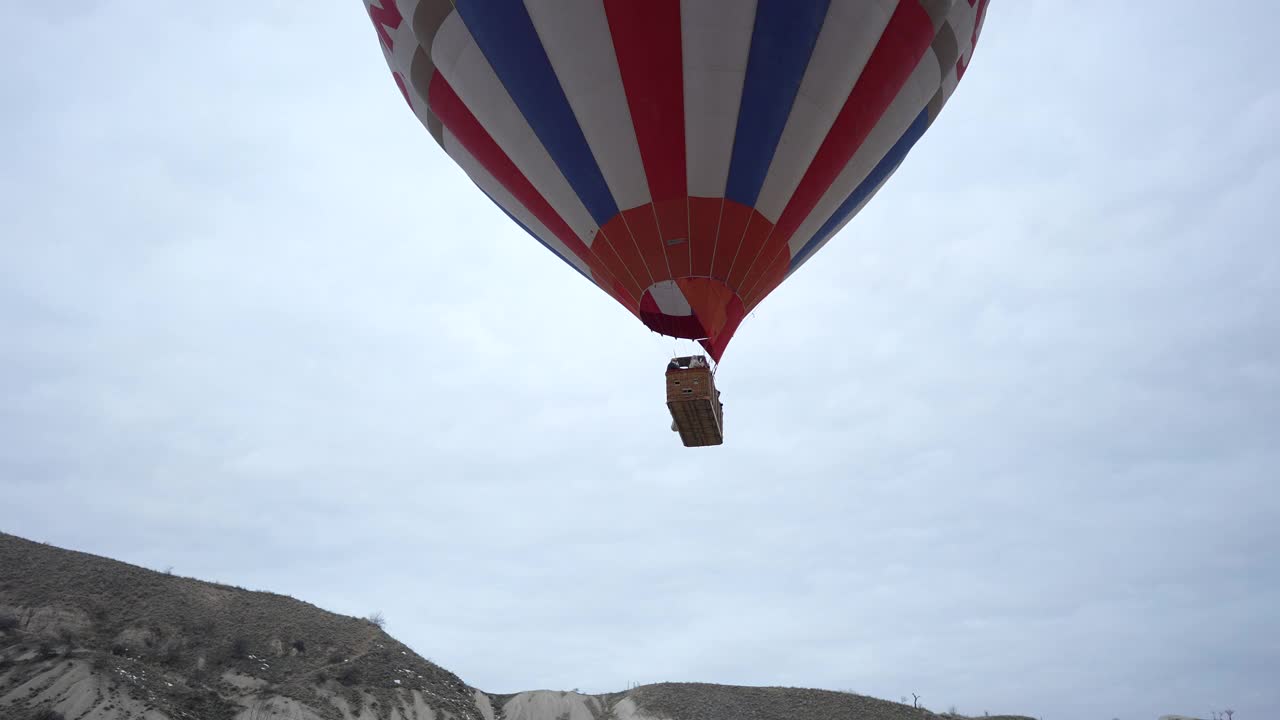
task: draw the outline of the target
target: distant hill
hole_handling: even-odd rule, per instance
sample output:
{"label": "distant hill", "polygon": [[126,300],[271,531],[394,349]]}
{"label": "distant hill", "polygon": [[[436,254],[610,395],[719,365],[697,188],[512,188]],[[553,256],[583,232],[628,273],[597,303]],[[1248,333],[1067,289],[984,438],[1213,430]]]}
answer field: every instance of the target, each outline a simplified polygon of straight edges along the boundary
{"label": "distant hill", "polygon": [[268,720],[808,720],[929,720],[940,716],[905,705],[847,693],[821,690],[664,683],[599,696],[546,690],[514,694],[488,694],[470,686],[449,671],[422,658],[383,631],[376,621],[339,615],[289,597],[174,576],[83,553],[64,550],[0,533],[0,720]]}

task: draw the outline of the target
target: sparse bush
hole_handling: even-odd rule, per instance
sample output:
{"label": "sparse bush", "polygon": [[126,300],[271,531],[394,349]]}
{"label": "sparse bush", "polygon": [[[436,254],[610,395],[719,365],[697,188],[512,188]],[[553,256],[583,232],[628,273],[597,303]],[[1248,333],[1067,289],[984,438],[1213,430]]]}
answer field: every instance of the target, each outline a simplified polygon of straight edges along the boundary
{"label": "sparse bush", "polygon": [[19,621],[17,617],[9,614],[0,615],[0,631],[6,631],[15,629],[19,626]]}
{"label": "sparse bush", "polygon": [[207,685],[214,677],[214,673],[203,663],[203,657],[198,658],[194,668],[187,671],[188,683],[191,687],[199,687]]}
{"label": "sparse bush", "polygon": [[248,639],[243,636],[239,636],[233,640],[231,651],[231,655],[233,658],[242,659],[246,658],[248,654],[249,644]]}
{"label": "sparse bush", "polygon": [[110,650],[112,655],[119,656],[123,656],[127,655],[128,647],[121,643],[117,642],[112,644]]}
{"label": "sparse bush", "polygon": [[185,659],[184,644],[180,641],[176,640],[172,640],[164,644],[164,645],[158,653],[158,658],[161,663],[170,667],[176,667],[182,665]]}
{"label": "sparse bush", "polygon": [[64,628],[59,631],[58,636],[60,642],[63,646],[63,655],[69,655],[76,645],[78,639],[73,631],[67,628]]}
{"label": "sparse bush", "polygon": [[381,612],[374,612],[365,618],[366,621],[380,629],[384,628],[385,624],[385,618]]}
{"label": "sparse bush", "polygon": [[29,716],[30,720],[66,720],[63,714],[53,710],[50,708],[41,708],[32,712]]}
{"label": "sparse bush", "polygon": [[328,681],[329,677],[327,672],[324,670],[319,670],[313,675],[314,679],[317,684],[322,684]]}
{"label": "sparse bush", "polygon": [[344,662],[345,658],[344,654],[335,650],[334,652],[329,655],[328,660],[329,664],[338,664]]}
{"label": "sparse bush", "polygon": [[217,634],[217,624],[213,619],[209,618],[200,619],[192,617],[184,619],[181,623],[181,628],[186,634],[197,638],[208,639],[215,637]]}
{"label": "sparse bush", "polygon": [[355,665],[346,665],[336,673],[336,680],[345,686],[350,686],[360,683],[362,679],[362,673],[359,667]]}
{"label": "sparse bush", "polygon": [[305,653],[306,648],[304,640],[299,639],[295,639],[292,644],[292,647],[299,653]]}

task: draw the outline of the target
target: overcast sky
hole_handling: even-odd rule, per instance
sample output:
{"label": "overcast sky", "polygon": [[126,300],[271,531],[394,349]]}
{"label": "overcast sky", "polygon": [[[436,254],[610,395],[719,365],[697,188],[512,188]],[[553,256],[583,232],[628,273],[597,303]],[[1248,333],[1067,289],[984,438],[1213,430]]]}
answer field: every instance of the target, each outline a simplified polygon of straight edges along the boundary
{"label": "overcast sky", "polygon": [[350,615],[382,610],[394,635],[483,690],[619,690],[631,682],[690,681],[846,689],[895,700],[916,691],[930,709],[1125,720],[1235,708],[1237,720],[1280,716],[1280,322],[1280,154],[1273,2],[993,2],[973,65],[938,121],[870,207],[744,322],[718,375],[727,407],[727,445],[686,450],[669,430],[660,372],[677,343],[657,336],[517,228],[453,165],[403,104],[359,1],[195,3],[81,0],[0,4],[0,530],[197,578],[280,592]]}

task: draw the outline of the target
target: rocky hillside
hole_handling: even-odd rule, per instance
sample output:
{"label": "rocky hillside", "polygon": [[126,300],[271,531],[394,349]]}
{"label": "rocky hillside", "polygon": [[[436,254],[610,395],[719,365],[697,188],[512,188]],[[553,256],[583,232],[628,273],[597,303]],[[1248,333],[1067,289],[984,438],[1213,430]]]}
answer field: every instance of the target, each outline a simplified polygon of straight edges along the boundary
{"label": "rocky hillside", "polygon": [[399,717],[481,720],[485,703],[478,705],[476,692],[453,674],[425,660],[381,630],[375,622],[331,613],[292,598],[173,576],[82,553],[66,551],[0,533],[0,718],[16,708],[52,707],[68,718],[207,718],[211,720],[270,717],[301,718]]}
{"label": "rocky hillside", "polygon": [[680,720],[932,720],[932,712],[849,693],[789,688],[750,688],[697,684],[657,684],[597,697],[553,690],[506,695],[486,694],[418,655],[382,631],[378,621],[334,614],[292,598],[169,575],[78,552],[67,551],[0,533],[0,720],[178,720]]}

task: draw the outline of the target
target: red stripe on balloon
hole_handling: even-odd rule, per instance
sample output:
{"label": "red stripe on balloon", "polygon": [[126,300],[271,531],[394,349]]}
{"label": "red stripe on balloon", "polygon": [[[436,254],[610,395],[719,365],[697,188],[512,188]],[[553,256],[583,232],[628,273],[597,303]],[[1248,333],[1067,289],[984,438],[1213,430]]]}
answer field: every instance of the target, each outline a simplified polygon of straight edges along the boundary
{"label": "red stripe on balloon", "polygon": [[687,197],[686,157],[685,153],[682,50],[679,0],[605,0],[605,7],[622,79],[653,201],[669,200]]}
{"label": "red stripe on balloon", "polygon": [[658,250],[664,267],[660,270],[652,265],[652,251],[642,244],[642,251],[651,260],[650,269],[655,278],[684,275],[689,269],[688,239],[689,231],[681,22],[679,0],[605,0],[605,8],[623,85],[658,224]]}

